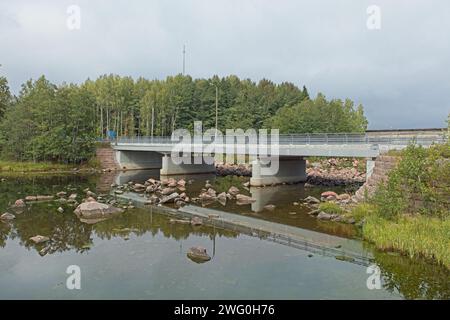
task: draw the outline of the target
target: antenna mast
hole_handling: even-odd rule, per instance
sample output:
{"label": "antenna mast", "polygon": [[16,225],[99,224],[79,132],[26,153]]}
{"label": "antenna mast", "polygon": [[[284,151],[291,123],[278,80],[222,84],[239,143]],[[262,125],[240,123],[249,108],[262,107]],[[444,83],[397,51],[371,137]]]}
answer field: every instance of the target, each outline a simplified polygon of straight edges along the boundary
{"label": "antenna mast", "polygon": [[186,51],[185,49],[185,45],[183,45],[183,70],[182,74],[185,75],[185,55]]}

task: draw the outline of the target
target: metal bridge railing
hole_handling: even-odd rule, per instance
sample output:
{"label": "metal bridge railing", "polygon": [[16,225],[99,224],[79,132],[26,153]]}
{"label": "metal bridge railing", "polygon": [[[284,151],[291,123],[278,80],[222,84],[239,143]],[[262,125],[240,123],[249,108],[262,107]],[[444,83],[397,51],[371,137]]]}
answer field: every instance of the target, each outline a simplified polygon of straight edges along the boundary
{"label": "metal bridge railing", "polygon": [[[282,145],[361,145],[374,145],[378,144],[383,145],[406,145],[413,141],[418,144],[428,146],[434,143],[443,143],[447,140],[444,135],[431,135],[421,134],[412,136],[398,135],[397,134],[378,136],[373,136],[366,134],[359,134],[344,133],[340,134],[283,134],[278,136],[278,142],[275,138],[273,142]],[[163,144],[170,145],[178,143],[178,141],[172,140],[170,136],[136,136],[132,137],[120,137],[114,143],[121,144],[138,144],[159,145]],[[239,143],[250,144],[255,143],[268,144],[272,143],[271,137],[269,134],[265,140],[257,136],[250,137],[235,135],[235,142]],[[196,143],[192,138],[192,143]],[[225,137],[222,141],[225,143]]]}

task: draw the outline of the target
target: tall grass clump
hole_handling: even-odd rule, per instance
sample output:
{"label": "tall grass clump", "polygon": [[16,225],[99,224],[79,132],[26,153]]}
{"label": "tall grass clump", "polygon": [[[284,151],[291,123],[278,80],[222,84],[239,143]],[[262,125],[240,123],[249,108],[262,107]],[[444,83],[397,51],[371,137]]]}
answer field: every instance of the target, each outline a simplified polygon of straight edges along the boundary
{"label": "tall grass clump", "polygon": [[342,214],[344,211],[339,205],[333,202],[324,202],[319,205],[319,209],[324,212],[331,214]]}
{"label": "tall grass clump", "polygon": [[395,250],[411,257],[422,257],[433,260],[444,265],[450,269],[450,219],[444,220],[422,216],[418,217],[402,217],[395,221],[388,220],[376,215],[371,215],[367,217],[363,227],[363,234],[365,239],[376,244],[377,247],[384,250]]}

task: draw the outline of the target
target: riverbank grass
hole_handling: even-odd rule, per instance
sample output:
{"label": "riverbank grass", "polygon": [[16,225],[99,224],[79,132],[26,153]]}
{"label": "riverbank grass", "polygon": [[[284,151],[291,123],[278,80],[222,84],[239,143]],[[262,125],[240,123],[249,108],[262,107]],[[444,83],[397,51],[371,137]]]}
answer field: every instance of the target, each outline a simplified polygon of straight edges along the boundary
{"label": "riverbank grass", "polygon": [[38,172],[61,171],[69,171],[74,169],[75,167],[74,165],[46,162],[22,162],[4,161],[0,160],[0,172],[12,173],[33,172]]}
{"label": "riverbank grass", "polygon": [[450,268],[450,219],[443,220],[424,216],[416,216],[412,217],[404,216],[394,220],[388,220],[373,214],[368,214],[365,219],[363,227],[363,235],[365,239],[373,243],[379,248],[385,250],[395,250],[411,257],[422,257],[436,261]]}

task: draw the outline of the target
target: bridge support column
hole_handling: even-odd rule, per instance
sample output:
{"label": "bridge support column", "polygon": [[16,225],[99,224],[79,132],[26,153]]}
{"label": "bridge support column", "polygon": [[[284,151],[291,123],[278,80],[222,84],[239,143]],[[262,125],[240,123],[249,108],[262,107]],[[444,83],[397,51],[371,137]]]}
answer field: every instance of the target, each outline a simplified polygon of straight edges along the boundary
{"label": "bridge support column", "polygon": [[252,164],[252,176],[250,180],[250,186],[258,186],[273,185],[285,183],[292,183],[305,182],[307,177],[306,172],[306,161],[301,157],[279,157],[279,166],[278,170],[275,174],[271,175],[263,175],[261,171],[262,167],[267,167],[267,165],[263,165],[259,159],[254,161]]}
{"label": "bridge support column", "polygon": [[204,161],[204,157],[201,155],[197,155],[191,156],[190,164],[183,163],[181,164],[175,164],[172,160],[170,154],[165,154],[162,159],[162,167],[159,174],[163,176],[168,175],[178,175],[193,174],[212,173],[216,171],[213,156],[212,159],[212,164],[209,164]]}
{"label": "bridge support column", "polygon": [[374,167],[375,167],[375,158],[370,159],[366,160],[366,180],[372,175]]}

